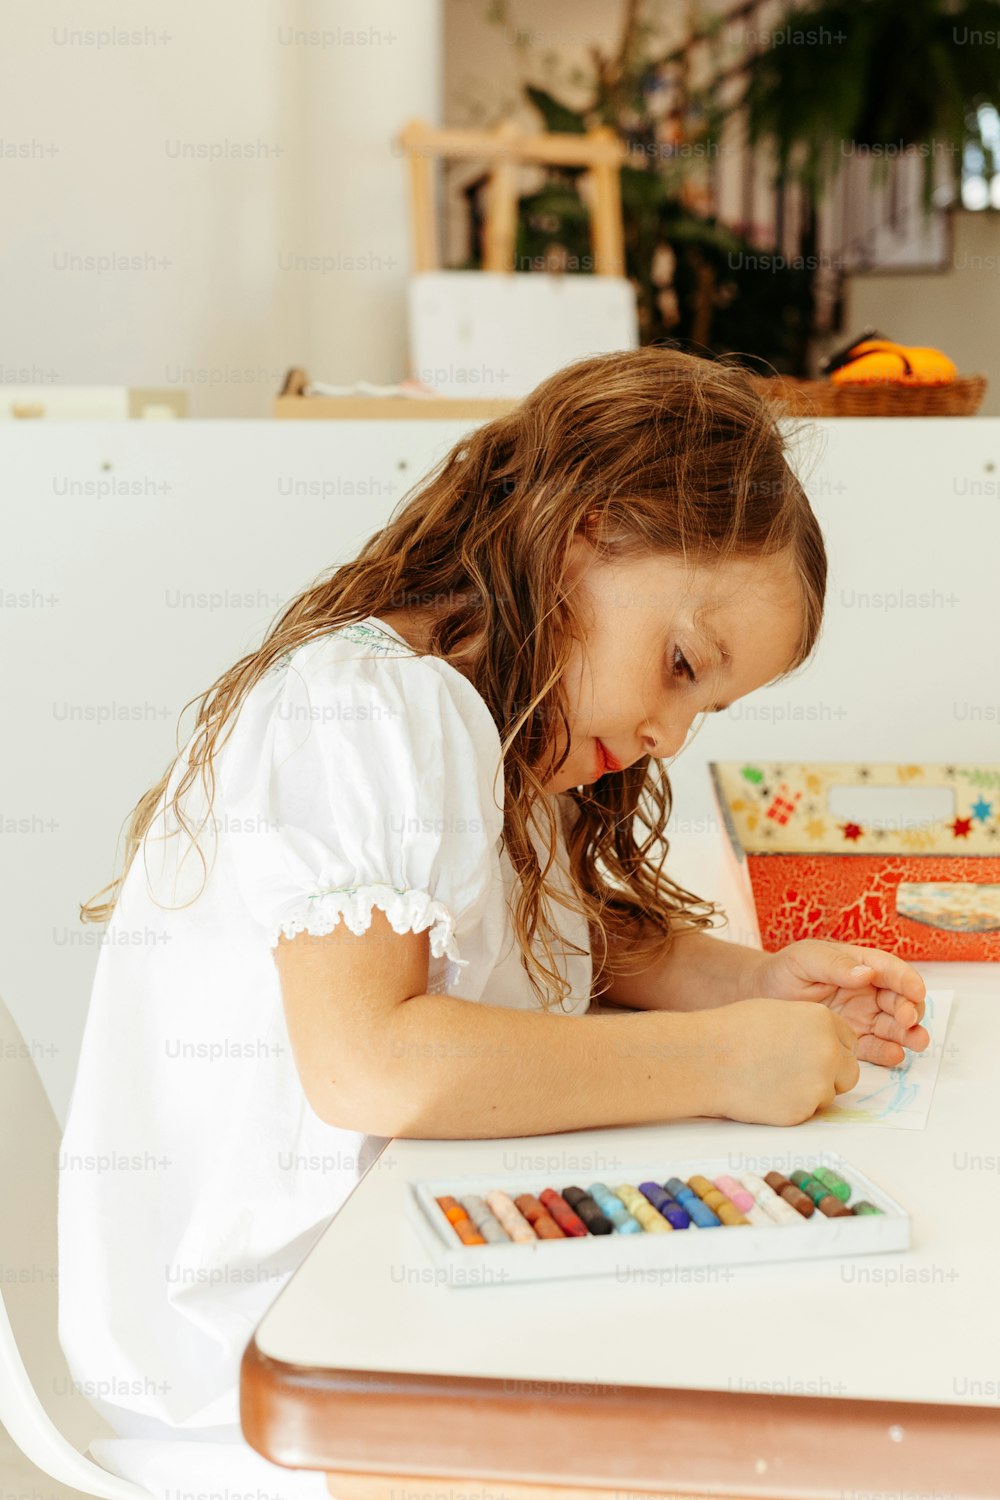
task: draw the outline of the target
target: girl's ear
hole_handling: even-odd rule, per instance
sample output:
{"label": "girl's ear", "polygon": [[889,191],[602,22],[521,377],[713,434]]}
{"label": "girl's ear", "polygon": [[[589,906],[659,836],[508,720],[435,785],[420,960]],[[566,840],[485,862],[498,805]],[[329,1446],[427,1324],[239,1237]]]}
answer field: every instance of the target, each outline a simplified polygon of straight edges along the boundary
{"label": "girl's ear", "polygon": [[599,552],[600,532],[600,513],[596,511],[588,511],[578,522],[570,540],[570,568],[568,580],[572,581],[594,563],[595,555]]}
{"label": "girl's ear", "polygon": [[573,533],[569,543],[564,581],[569,586],[573,586],[594,562],[594,551],[586,531],[586,522],[581,522]]}

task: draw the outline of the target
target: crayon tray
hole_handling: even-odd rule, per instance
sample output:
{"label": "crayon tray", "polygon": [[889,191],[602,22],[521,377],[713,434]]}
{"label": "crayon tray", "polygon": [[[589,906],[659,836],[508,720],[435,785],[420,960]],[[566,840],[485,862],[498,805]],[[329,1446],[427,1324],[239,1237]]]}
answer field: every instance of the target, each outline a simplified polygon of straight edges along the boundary
{"label": "crayon tray", "polygon": [[[513,1197],[553,1187],[559,1192],[569,1183],[553,1180],[553,1172],[496,1173],[409,1182],[406,1208],[434,1262],[446,1272],[441,1279],[453,1286],[494,1286],[513,1282],[629,1274],[630,1269],[694,1266],[717,1266],[790,1261],[904,1250],[910,1245],[910,1218],[905,1209],[865,1175],[833,1153],[823,1152],[815,1165],[833,1168],[851,1185],[850,1203],[865,1200],[882,1210],[882,1214],[828,1218],[818,1212],[796,1224],[734,1226],[656,1234],[611,1235],[465,1246],[435,1199],[446,1196],[484,1195],[497,1187]],[[700,1173],[710,1178],[726,1173],[738,1176],[725,1156],[623,1165],[615,1174],[617,1180],[634,1184]]]}

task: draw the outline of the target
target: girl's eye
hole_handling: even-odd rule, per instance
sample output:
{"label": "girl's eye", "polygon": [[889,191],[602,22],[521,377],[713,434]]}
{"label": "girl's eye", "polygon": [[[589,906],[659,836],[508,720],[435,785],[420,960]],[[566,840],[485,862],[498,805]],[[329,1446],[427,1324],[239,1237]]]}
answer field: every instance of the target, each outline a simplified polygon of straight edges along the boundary
{"label": "girl's eye", "polygon": [[690,664],[679,647],[674,650],[673,663],[673,672],[675,677],[686,676],[691,683],[695,683],[696,679],[694,671]]}

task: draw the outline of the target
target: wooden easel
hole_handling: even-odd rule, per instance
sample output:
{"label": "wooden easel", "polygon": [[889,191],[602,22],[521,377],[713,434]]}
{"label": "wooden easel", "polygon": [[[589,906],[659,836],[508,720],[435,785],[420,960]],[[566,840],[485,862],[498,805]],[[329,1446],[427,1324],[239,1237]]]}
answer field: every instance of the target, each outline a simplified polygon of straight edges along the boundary
{"label": "wooden easel", "polygon": [[584,134],[561,133],[521,134],[510,121],[489,132],[469,129],[435,128],[420,120],[409,121],[397,139],[409,165],[414,273],[441,268],[434,199],[434,163],[438,157],[479,159],[493,164],[488,186],[483,270],[512,272],[514,268],[517,206],[517,168],[521,163],[586,167],[592,188],[590,226],[595,275],[623,276],[625,272],[624,245],[619,173],[627,152],[611,128],[603,125]]}

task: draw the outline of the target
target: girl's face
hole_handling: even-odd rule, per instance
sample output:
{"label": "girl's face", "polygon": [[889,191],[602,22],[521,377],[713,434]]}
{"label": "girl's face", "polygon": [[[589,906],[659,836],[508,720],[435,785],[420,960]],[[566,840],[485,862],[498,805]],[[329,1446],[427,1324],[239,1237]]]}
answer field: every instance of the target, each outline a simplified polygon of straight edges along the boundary
{"label": "girl's face", "polygon": [[585,642],[576,644],[564,685],[571,730],[569,757],[556,775],[542,784],[550,795],[597,780],[604,772],[623,768],[643,757],[671,758],[681,750],[697,715],[722,709],[790,669],[802,626],[801,592],[790,553],[709,566],[691,565],[676,557],[660,555],[624,561],[602,560],[581,534],[573,540],[568,583],[586,632]]}

